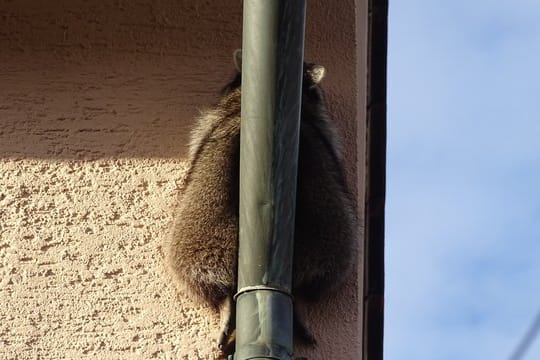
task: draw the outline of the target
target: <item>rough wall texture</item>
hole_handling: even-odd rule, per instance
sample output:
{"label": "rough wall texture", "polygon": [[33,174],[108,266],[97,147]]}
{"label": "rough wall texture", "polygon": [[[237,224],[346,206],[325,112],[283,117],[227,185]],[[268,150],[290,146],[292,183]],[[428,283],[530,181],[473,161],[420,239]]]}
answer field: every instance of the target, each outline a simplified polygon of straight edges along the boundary
{"label": "rough wall texture", "polygon": [[[102,1],[60,0],[36,8],[33,1],[0,1],[0,359],[53,358],[150,358],[215,359],[214,335],[217,328],[217,314],[196,305],[175,290],[162,264],[161,245],[169,231],[178,188],[182,178],[188,136],[196,110],[214,102],[216,94],[232,73],[231,52],[241,44],[241,1]],[[345,139],[349,181],[356,185],[361,205],[363,173],[356,171],[358,163],[363,165],[363,121],[363,109],[358,109],[358,70],[355,5],[352,1],[335,2],[309,1],[306,58],[326,65],[329,73],[325,86],[331,111]],[[308,319],[320,342],[316,349],[298,348],[297,354],[314,359],[359,359],[360,349],[360,273],[341,294],[308,309]]]}

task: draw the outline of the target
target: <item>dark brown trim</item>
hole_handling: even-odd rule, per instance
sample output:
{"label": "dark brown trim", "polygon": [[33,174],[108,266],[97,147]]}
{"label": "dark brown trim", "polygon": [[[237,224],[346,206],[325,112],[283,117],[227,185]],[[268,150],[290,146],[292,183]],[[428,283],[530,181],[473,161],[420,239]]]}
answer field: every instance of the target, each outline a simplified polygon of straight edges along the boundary
{"label": "dark brown trim", "polygon": [[367,165],[366,180],[366,202],[364,260],[364,303],[363,360],[383,360],[384,314],[384,243],[385,209],[386,165],[386,96],[387,64],[388,0],[369,0],[368,7],[368,49],[367,108],[366,161]]}

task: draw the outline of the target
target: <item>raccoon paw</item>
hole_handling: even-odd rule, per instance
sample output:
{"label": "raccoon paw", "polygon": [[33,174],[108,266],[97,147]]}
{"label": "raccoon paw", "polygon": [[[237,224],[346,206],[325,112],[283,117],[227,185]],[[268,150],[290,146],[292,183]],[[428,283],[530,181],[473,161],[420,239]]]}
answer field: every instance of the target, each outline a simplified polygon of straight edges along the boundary
{"label": "raccoon paw", "polygon": [[222,353],[228,355],[234,353],[235,345],[235,319],[236,321],[235,307],[233,301],[232,296],[229,296],[222,305],[220,311],[220,315],[221,327],[220,332],[218,338],[218,347]]}
{"label": "raccoon paw", "polygon": [[233,330],[231,334],[225,334],[223,331],[220,335],[218,341],[218,347],[221,352],[226,355],[230,355],[234,353],[235,349],[235,343],[236,337],[235,330]]}
{"label": "raccoon paw", "polygon": [[313,334],[305,324],[305,323],[300,315],[297,310],[297,306],[295,306],[293,312],[293,329],[294,333],[299,340],[308,345],[315,346],[317,343],[315,336]]}

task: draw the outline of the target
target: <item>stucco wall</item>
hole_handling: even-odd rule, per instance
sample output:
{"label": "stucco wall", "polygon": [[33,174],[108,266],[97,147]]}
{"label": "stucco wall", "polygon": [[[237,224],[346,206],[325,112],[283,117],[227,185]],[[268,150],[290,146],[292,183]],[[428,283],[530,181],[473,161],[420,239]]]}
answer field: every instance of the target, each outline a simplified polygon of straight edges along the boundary
{"label": "stucco wall", "polygon": [[[189,129],[198,110],[213,102],[218,91],[233,73],[231,52],[241,44],[241,1],[106,1],[61,0],[46,2],[0,0],[0,359],[49,358],[154,358],[215,359],[214,335],[217,328],[217,315],[177,293],[162,263],[161,245],[169,231],[178,188],[182,178]],[[355,185],[359,204],[363,204],[364,105],[365,71],[365,1],[324,2],[309,1],[306,59],[326,65],[329,73],[324,85],[332,114],[338,123],[345,144],[349,182]],[[359,271],[342,293],[308,309],[308,320],[320,343],[316,349],[298,348],[297,354],[314,359],[359,359],[360,349],[362,275]]]}

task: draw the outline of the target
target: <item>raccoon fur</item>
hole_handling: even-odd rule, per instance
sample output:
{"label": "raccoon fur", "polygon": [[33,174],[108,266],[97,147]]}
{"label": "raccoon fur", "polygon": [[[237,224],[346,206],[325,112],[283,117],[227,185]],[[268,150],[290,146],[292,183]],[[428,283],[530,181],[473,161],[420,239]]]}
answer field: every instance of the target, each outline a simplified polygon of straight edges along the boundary
{"label": "raccoon fur", "polygon": [[[241,75],[239,71],[233,81],[224,88],[222,97],[215,108],[202,114],[191,138],[188,168],[176,215],[173,234],[167,249],[168,264],[183,288],[198,299],[222,312],[223,329],[219,342],[222,349],[230,341],[234,320],[232,297],[236,290],[237,254],[238,248],[239,179],[241,92]],[[304,63],[298,167],[294,252],[293,267],[293,294],[296,299],[311,301],[337,289],[351,271],[355,246],[357,239],[357,216],[345,179],[340,148],[332,124],[329,119],[319,84],[326,72],[322,66]],[[315,340],[299,319],[295,317],[295,332],[312,344]],[[239,59],[235,59],[239,70]]]}

